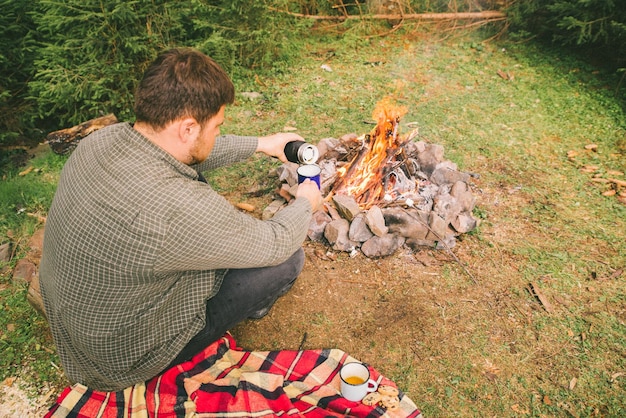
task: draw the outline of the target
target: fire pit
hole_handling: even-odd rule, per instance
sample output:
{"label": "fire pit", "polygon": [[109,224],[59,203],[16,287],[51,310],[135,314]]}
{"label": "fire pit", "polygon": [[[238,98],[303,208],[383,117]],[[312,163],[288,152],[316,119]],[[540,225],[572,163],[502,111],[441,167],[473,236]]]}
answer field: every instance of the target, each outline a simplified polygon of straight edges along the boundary
{"label": "fire pit", "polygon": [[[400,133],[400,120],[406,113],[406,108],[394,105],[388,98],[378,104],[372,114],[377,126],[369,133],[361,136],[351,134],[338,138],[323,138],[317,145],[320,154],[318,164],[321,169],[321,189],[325,199],[324,209],[315,213],[307,236],[314,241],[327,241],[333,250],[358,254],[359,249],[365,255],[372,258],[390,255],[404,244],[415,250],[420,247],[453,248],[458,236],[474,229],[478,224],[472,213],[476,201],[471,191],[470,180],[477,175],[459,171],[453,162],[445,160],[443,147],[420,139],[418,131],[414,130],[405,135]],[[297,164],[287,163],[277,169],[282,185],[277,199],[269,205],[263,215],[266,220],[293,198],[297,183]]]}

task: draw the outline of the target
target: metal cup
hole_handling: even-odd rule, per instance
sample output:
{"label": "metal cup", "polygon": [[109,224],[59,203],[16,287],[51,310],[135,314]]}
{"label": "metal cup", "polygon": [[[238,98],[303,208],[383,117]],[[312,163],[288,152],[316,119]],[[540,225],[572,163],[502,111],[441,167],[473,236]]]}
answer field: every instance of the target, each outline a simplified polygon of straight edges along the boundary
{"label": "metal cup", "polygon": [[321,168],[317,165],[313,164],[302,165],[302,166],[298,167],[297,171],[298,177],[298,184],[302,183],[305,179],[310,179],[316,183],[319,189],[321,188],[320,181]]}
{"label": "metal cup", "polygon": [[370,373],[368,368],[365,364],[357,362],[351,362],[343,365],[340,371],[341,384],[341,388],[340,388],[342,396],[348,400],[357,402],[362,400],[368,393],[376,391],[378,387],[378,383],[370,378]]}

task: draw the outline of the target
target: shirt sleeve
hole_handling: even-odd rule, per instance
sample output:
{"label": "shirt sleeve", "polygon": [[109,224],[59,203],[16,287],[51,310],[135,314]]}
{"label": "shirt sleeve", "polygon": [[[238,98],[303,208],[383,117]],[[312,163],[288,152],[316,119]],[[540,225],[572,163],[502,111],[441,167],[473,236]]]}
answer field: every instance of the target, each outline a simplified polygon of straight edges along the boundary
{"label": "shirt sleeve", "polygon": [[306,198],[298,198],[282,209],[270,220],[263,221],[240,211],[207,184],[187,179],[187,184],[177,186],[176,190],[180,191],[178,209],[172,213],[166,238],[157,261],[156,270],[162,272],[232,268],[252,268],[279,264],[285,260],[299,248],[306,237],[313,209]]}
{"label": "shirt sleeve", "polygon": [[193,167],[197,172],[202,172],[231,164],[248,159],[255,152],[258,145],[258,137],[248,136],[226,135],[217,138],[213,149],[207,160]]}

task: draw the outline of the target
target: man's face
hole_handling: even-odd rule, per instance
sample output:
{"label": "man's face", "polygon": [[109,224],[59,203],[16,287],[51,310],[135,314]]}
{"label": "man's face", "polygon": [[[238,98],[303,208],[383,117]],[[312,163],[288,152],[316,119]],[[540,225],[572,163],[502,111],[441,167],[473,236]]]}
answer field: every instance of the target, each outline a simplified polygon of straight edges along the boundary
{"label": "man's face", "polygon": [[200,127],[200,131],[189,152],[191,160],[192,160],[190,164],[197,164],[207,159],[211,152],[214,146],[216,137],[220,135],[220,127],[224,122],[225,106],[222,106],[216,115],[211,118]]}

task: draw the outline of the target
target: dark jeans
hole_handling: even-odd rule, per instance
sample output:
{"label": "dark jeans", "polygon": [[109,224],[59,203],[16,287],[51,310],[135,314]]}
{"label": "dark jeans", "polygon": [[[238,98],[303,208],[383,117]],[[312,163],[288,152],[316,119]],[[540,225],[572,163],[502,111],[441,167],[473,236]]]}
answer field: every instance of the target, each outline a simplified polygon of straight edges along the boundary
{"label": "dark jeans", "polygon": [[303,250],[299,249],[286,261],[276,266],[246,269],[232,269],[228,271],[217,294],[206,302],[206,323],[205,328],[195,335],[166,369],[190,359],[220,337],[228,330],[249,317],[255,312],[269,305],[273,304],[284,288],[293,283],[303,268],[305,256]]}

